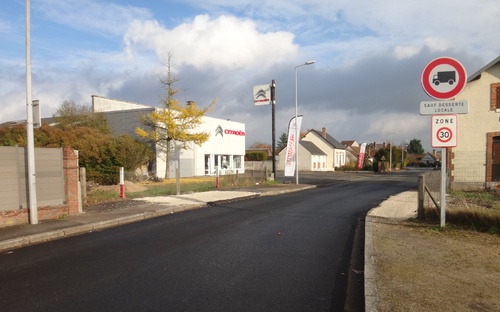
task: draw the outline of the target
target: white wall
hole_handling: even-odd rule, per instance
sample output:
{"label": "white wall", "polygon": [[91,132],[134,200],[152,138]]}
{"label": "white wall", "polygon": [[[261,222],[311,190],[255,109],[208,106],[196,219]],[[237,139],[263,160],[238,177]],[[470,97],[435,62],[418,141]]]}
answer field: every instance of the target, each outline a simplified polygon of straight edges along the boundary
{"label": "white wall", "polygon": [[[216,168],[216,161],[222,163],[223,154],[226,156],[228,163],[228,168],[219,170],[219,174],[234,173],[236,169],[241,173],[244,173],[244,160],[246,139],[245,124],[233,121],[204,116],[202,125],[193,131],[200,132],[207,132],[209,135],[209,140],[200,146],[191,143],[190,149],[180,151],[180,171],[181,177],[202,176],[206,174],[207,166],[210,175],[215,174]],[[157,158],[157,169],[160,177],[165,177],[165,171],[166,165],[164,153]],[[174,153],[172,159],[170,170],[170,177],[175,177],[175,170],[178,165],[179,155]],[[239,169],[234,167],[234,157],[238,156],[241,160],[241,165]],[[211,161],[207,164],[205,161],[205,155],[212,155]],[[221,155],[220,160],[217,155]]]}
{"label": "white wall", "polygon": [[320,135],[313,131],[311,131],[301,140],[311,142],[323,151],[326,155],[327,161],[325,170],[328,171],[334,171],[335,157],[334,150],[332,146],[328,143]]}
{"label": "white wall", "polygon": [[486,133],[491,132],[495,132],[500,130],[500,112],[495,111],[490,109],[491,93],[491,84],[500,82],[500,64],[497,64],[481,74],[480,78],[467,84],[464,89],[456,98],[456,100],[468,100],[469,104],[469,112],[466,114],[458,114],[457,129],[457,146],[453,148],[454,156],[453,162],[454,166],[453,174],[454,178],[454,182],[477,182],[484,183],[486,180],[486,152],[487,140]]}
{"label": "white wall", "polygon": [[95,95],[92,95],[92,107],[94,112],[107,112],[125,110],[131,110],[138,109],[151,108],[151,106],[144,105],[131,102],[128,102],[115,99],[111,99]]}

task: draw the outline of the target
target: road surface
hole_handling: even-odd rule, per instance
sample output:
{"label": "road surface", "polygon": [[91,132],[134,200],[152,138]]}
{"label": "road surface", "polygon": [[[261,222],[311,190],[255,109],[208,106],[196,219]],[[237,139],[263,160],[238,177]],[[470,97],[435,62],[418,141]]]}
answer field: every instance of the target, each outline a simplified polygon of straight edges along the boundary
{"label": "road surface", "polygon": [[293,311],[342,311],[346,302],[347,284],[356,226],[368,210],[392,194],[416,188],[418,182],[415,174],[358,176],[352,179],[328,179],[309,176],[310,181],[321,186],[311,190],[228,203],[175,214],[107,230],[64,239],[0,254],[0,305],[3,311]]}

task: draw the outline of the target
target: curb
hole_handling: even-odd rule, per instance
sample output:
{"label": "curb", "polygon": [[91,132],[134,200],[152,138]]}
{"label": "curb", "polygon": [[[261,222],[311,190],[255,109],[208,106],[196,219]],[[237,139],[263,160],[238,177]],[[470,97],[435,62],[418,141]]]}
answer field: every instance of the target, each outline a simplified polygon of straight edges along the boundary
{"label": "curb", "polygon": [[373,255],[373,248],[372,225],[372,217],[367,214],[365,221],[365,245],[364,264],[364,281],[365,303],[365,312],[378,312],[378,297],[376,283],[375,269],[375,265]]}
{"label": "curb", "polygon": [[284,194],[294,192],[306,190],[314,188],[316,188],[316,186],[314,185],[309,185],[305,186],[300,187],[302,188],[293,189],[275,190],[264,192],[259,195],[261,196],[268,196]]}

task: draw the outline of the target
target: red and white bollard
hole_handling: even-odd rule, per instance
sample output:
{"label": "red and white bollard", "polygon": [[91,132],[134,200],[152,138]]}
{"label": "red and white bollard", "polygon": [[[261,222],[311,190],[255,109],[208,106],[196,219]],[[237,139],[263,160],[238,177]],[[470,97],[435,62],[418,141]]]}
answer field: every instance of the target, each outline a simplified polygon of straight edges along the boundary
{"label": "red and white bollard", "polygon": [[120,198],[121,198],[125,199],[125,195],[124,182],[124,169],[122,166],[120,169]]}

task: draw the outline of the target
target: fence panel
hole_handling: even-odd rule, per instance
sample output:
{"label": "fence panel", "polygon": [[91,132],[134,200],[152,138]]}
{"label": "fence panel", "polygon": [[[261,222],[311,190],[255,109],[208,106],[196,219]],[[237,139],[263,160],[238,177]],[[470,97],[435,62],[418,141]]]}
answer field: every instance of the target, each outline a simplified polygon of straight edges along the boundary
{"label": "fence panel", "polygon": [[486,184],[486,153],[483,151],[454,151],[451,161],[453,166],[452,175],[452,181],[451,188],[456,190],[471,189],[477,189],[484,188]]}
{"label": "fence panel", "polygon": [[[27,160],[25,148],[18,147],[0,146],[0,211],[9,211],[18,209],[27,208],[28,199],[27,188]],[[46,206],[65,204],[63,157],[62,149],[58,148],[54,149],[48,148],[35,148],[35,155],[36,184],[37,198],[37,206],[41,207]]]}

